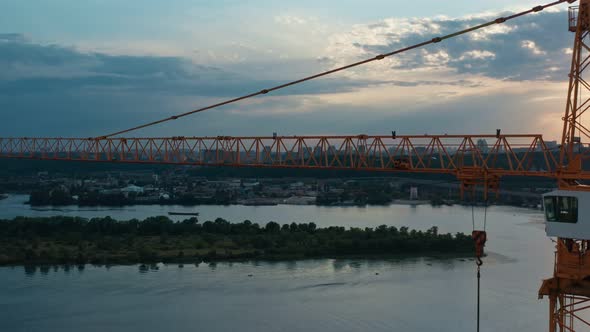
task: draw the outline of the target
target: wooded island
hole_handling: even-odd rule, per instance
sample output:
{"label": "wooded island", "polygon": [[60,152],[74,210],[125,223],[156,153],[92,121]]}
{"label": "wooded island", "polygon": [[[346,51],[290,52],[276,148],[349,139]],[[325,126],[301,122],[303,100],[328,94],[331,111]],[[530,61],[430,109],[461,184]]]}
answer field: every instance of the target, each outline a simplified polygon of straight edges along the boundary
{"label": "wooded island", "polygon": [[205,261],[244,260],[290,260],[294,259],[351,257],[372,258],[401,255],[444,256],[452,255],[467,256],[473,252],[473,242],[470,236],[460,233],[454,234],[439,234],[436,226],[426,231],[409,230],[408,227],[380,226],[376,228],[357,228],[331,227],[319,228],[313,223],[294,223],[281,225],[272,221],[263,226],[248,220],[238,223],[231,223],[221,218],[201,223],[194,217],[176,223],[165,216],[152,217],[141,220],[118,221],[109,217],[88,219],[62,216],[46,218],[20,217],[10,220],[0,220],[0,265],[61,264],[127,264],[165,262],[172,263],[190,263]]}

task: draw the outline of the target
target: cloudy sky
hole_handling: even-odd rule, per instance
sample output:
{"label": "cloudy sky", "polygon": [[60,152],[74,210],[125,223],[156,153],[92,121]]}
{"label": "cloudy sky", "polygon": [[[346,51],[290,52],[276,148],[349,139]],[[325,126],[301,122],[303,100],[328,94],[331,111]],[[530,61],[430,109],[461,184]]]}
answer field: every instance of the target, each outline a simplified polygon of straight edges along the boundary
{"label": "cloudy sky", "polygon": [[[96,136],[186,111],[368,57],[483,22],[507,12],[529,8],[542,2],[497,0],[489,1],[387,0],[296,0],[217,0],[140,0],[2,0],[0,7],[0,136]],[[136,132],[133,136],[160,135],[271,135],[273,131],[282,134],[386,134],[396,129],[399,134],[472,133],[494,133],[497,127],[507,133],[542,133],[549,139],[558,139],[564,105],[573,34],[567,31],[567,6],[563,5],[556,9],[525,17],[504,25],[491,28],[273,94]]]}

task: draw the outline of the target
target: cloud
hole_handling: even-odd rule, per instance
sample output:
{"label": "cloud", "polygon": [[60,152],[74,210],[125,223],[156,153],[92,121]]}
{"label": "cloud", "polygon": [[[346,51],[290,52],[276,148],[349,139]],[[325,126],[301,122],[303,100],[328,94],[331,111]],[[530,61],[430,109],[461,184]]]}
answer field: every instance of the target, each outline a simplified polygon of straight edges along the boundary
{"label": "cloud", "polygon": [[[566,88],[559,82],[566,77],[571,50],[563,12],[549,12],[533,16],[472,35],[466,35],[326,78],[291,87],[266,96],[168,123],[132,135],[253,135],[277,131],[281,134],[383,133],[396,128],[400,133],[473,133],[493,131],[497,127],[514,132],[559,133],[550,123],[558,123]],[[486,17],[389,19],[349,27],[347,32],[334,34],[320,41],[327,43],[323,51],[312,49],[319,56],[305,58],[284,56],[281,50],[243,43],[213,56],[236,60],[217,65],[203,65],[185,57],[98,52],[87,44],[83,49],[61,45],[36,43],[20,34],[0,34],[0,108],[7,121],[0,122],[0,136],[95,136],[165,117],[296,79],[321,69],[329,69],[478,24],[493,16]],[[277,25],[286,25],[294,32],[290,37],[306,45],[306,40],[297,34],[297,27],[318,24],[307,18],[284,16],[275,19]],[[256,54],[269,53],[262,61]],[[320,44],[316,39],[309,44]]]}
{"label": "cloud", "polygon": [[[22,135],[91,136],[176,114],[181,113],[231,97],[242,95],[283,83],[287,81],[239,74],[215,67],[198,65],[188,59],[177,57],[126,55],[114,55],[92,52],[83,52],[71,47],[35,43],[18,34],[3,34],[0,44],[0,98],[0,106],[3,116],[12,120],[0,122],[1,135]],[[310,108],[297,106],[301,101],[313,100],[313,96],[325,93],[347,93],[369,83],[363,81],[324,79],[293,87],[270,94],[273,98],[285,98],[282,107],[276,107],[280,102],[260,104],[259,109],[278,113],[295,112]],[[213,118],[226,116],[224,112],[239,109],[254,109],[247,103],[241,103],[232,108],[216,110]],[[289,98],[296,100],[293,105],[288,103]]]}
{"label": "cloud", "polygon": [[27,40],[24,35],[15,33],[0,33],[0,43],[3,42],[26,42]]}
{"label": "cloud", "polygon": [[292,26],[293,25],[297,26],[298,25],[303,25],[307,23],[308,21],[307,19],[302,17],[291,15],[279,15],[274,18],[275,22],[280,24]]}
{"label": "cloud", "polygon": [[[3,69],[0,73],[0,94],[8,95],[54,92],[93,92],[110,91],[155,94],[206,96],[224,97],[245,94],[283,83],[287,80],[254,77],[225,70],[216,67],[199,65],[186,58],[176,57],[130,55],[111,55],[102,53],[82,52],[73,48],[56,45],[44,45],[26,41],[21,35],[9,34],[0,43],[0,65]],[[365,82],[355,82],[348,80],[340,80],[336,82],[327,79],[281,91],[279,94],[309,94],[340,91],[350,91]]]}
{"label": "cloud", "polygon": [[478,60],[493,59],[497,56],[495,54],[489,51],[485,50],[471,50],[473,51],[468,51],[463,53],[459,58],[458,60],[460,61],[471,60]]}
{"label": "cloud", "polygon": [[[440,43],[394,56],[373,67],[369,66],[355,70],[356,77],[370,77],[378,79],[384,76],[392,76],[407,71],[413,71],[428,68],[435,70],[448,69],[444,73],[475,74],[499,79],[520,80],[563,80],[568,67],[570,47],[573,39],[564,24],[564,13],[560,11],[553,11],[525,17],[500,25],[496,25],[468,34],[446,40]],[[333,36],[326,51],[326,55],[321,58],[324,62],[330,62],[335,66],[384,53],[428,40],[434,37],[449,34],[491,20],[503,14],[489,14],[485,16],[452,18],[445,17],[431,18],[393,18],[374,23],[354,26],[350,31]],[[559,70],[547,71],[546,68],[559,68]]]}
{"label": "cloud", "polygon": [[524,40],[521,42],[521,46],[522,48],[530,50],[530,52],[534,55],[540,56],[543,55],[547,55],[547,52],[544,51],[540,49],[534,41],[528,40]]}
{"label": "cloud", "polygon": [[[506,34],[511,33],[517,30],[518,26],[500,25],[494,25],[489,27],[482,30],[478,30],[473,32],[469,35],[469,38],[474,41],[489,41],[493,38],[496,38]],[[488,19],[491,17],[483,17],[482,20]],[[464,21],[472,21],[470,18]]]}

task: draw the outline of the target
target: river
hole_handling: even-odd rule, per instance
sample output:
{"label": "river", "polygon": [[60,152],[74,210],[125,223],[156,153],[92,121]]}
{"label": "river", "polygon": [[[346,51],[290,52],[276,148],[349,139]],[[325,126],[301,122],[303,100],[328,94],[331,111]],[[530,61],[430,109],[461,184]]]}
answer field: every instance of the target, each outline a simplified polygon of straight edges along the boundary
{"label": "river", "polygon": [[[175,265],[159,265],[157,269],[142,271],[136,266],[103,267],[26,269],[22,267],[0,267],[0,331],[318,331],[475,331],[476,293],[475,264],[472,260],[416,258],[399,260],[326,259],[275,263],[262,262]],[[541,279],[550,277],[553,265],[553,243],[545,236],[541,211],[499,206],[493,206],[487,209],[488,253],[482,271],[482,331],[540,331],[548,329],[548,302],[536,299]],[[199,211],[201,222],[219,217],[232,221],[250,220],[262,224],[272,220],[280,223],[314,222],[320,226],[342,226],[373,227],[383,224],[422,229],[438,226],[440,232],[472,232],[472,209],[462,206],[397,205],[361,208],[355,207],[279,206],[136,206],[120,208],[80,208],[73,206],[56,209],[46,207],[35,209],[23,204],[27,196],[14,195],[0,202],[0,217],[67,215],[89,217],[109,215],[118,219],[141,218],[175,212]],[[484,217],[483,208],[475,208],[475,224],[481,227]]]}

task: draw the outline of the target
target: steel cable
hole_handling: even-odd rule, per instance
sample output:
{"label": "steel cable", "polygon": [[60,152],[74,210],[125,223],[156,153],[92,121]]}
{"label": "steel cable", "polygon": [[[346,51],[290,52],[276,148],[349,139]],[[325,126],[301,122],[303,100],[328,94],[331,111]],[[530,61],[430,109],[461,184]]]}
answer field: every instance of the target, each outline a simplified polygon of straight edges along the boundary
{"label": "steel cable", "polygon": [[94,139],[103,139],[137,130],[190,115],[233,103],[260,95],[267,94],[274,91],[328,75],[379,60],[428,45],[438,43],[448,39],[472,32],[495,24],[502,24],[510,20],[532,13],[539,12],[547,8],[555,6],[565,2],[572,3],[576,0],[559,0],[548,4],[536,6],[531,9],[508,16],[504,17],[500,17],[494,20],[443,36],[433,38],[427,41],[386,53],[367,59],[320,73],[293,81],[238,97],[197,109],[158,120],[98,137]]}

